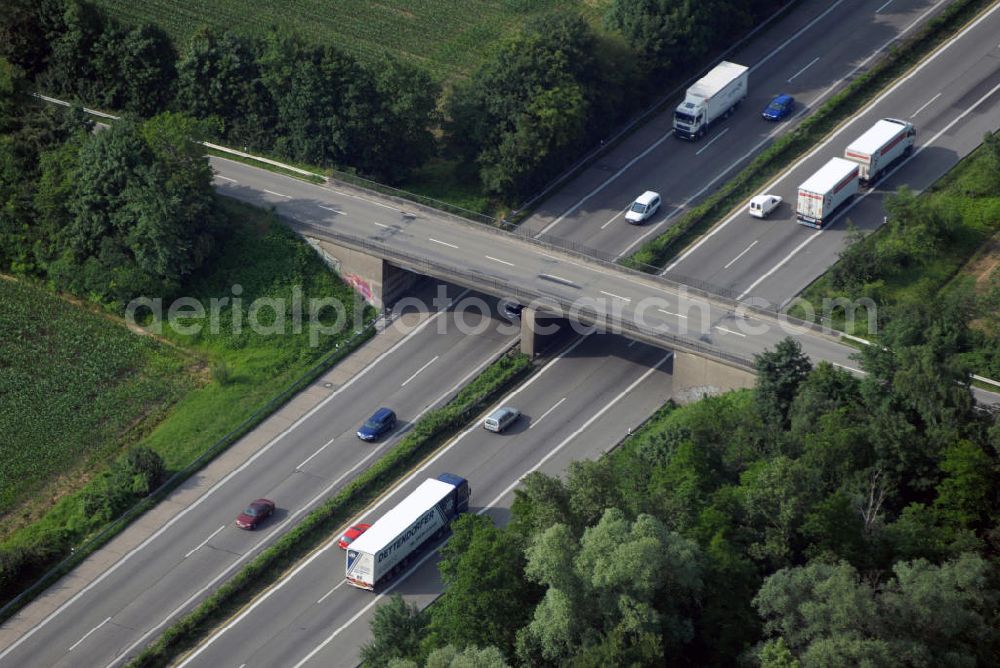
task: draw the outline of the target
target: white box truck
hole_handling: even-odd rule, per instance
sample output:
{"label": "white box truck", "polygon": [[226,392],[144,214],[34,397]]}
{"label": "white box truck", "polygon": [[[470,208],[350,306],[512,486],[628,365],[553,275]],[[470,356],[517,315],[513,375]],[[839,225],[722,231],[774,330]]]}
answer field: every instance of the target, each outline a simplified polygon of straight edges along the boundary
{"label": "white box truck", "polygon": [[675,109],[673,125],[675,135],[680,138],[689,139],[697,139],[704,135],[712,122],[723,116],[727,116],[737,104],[747,96],[748,84],[748,67],[730,62],[723,61],[686,90],[685,100]]}
{"label": "white box truck", "polygon": [[877,181],[892,163],[912,151],[916,136],[916,130],[911,123],[899,119],[886,118],[879,121],[845,149],[844,157],[860,165],[860,178],[862,185]]}
{"label": "white box truck", "polygon": [[409,563],[409,558],[428,542],[442,535],[452,521],[461,513],[468,511],[470,491],[468,482],[460,476],[446,473],[425,481],[348,546],[346,553],[346,581],[356,587],[371,590],[397,573]]}
{"label": "white box truck", "polygon": [[820,228],[832,218],[833,214],[859,190],[859,165],[853,161],[834,157],[799,186],[796,210],[798,222],[811,227]]}

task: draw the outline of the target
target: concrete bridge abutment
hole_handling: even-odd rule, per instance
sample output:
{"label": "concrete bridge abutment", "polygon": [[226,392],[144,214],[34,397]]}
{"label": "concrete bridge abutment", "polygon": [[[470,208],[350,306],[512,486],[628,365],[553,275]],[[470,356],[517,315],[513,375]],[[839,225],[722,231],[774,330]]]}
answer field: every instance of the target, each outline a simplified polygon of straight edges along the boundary
{"label": "concrete bridge abutment", "polygon": [[306,236],[306,240],[319,254],[324,261],[340,275],[342,279],[370,304],[380,309],[389,307],[408,291],[416,282],[419,276],[414,273],[396,266],[383,259],[358,250],[344,247],[331,242]]}

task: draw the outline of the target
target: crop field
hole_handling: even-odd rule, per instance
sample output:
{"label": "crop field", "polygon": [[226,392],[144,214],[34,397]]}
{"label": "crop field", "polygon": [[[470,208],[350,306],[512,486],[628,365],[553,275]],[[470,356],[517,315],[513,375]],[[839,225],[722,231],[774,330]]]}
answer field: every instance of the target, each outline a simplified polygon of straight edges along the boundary
{"label": "crop field", "polygon": [[153,338],[137,336],[119,324],[31,286],[0,278],[0,448],[0,514],[7,514],[15,504],[63,476],[70,476],[112,457],[124,443],[145,432],[193,383],[192,375],[182,372],[191,360]]}
{"label": "crop field", "polygon": [[233,28],[246,34],[262,34],[273,26],[284,28],[313,42],[333,44],[363,60],[372,60],[386,53],[423,64],[431,73],[442,79],[460,77],[472,71],[493,44],[534,17],[557,9],[575,9],[597,25],[611,0],[381,0],[289,0],[282,2],[271,0],[192,2],[188,0],[96,0],[97,4],[128,25],[150,22],[163,28],[173,36],[180,49],[199,26],[206,25],[216,29]]}

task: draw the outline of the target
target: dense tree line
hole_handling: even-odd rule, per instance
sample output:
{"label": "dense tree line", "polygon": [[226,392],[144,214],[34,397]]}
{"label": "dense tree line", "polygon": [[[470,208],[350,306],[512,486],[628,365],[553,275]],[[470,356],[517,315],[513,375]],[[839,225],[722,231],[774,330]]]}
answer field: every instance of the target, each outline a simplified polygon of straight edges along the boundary
{"label": "dense tree line", "polygon": [[47,280],[52,286],[103,303],[122,305],[138,294],[170,297],[178,290],[183,279],[199,268],[213,250],[218,226],[210,169],[201,146],[189,140],[204,134],[198,121],[168,111],[143,122],[125,120],[97,133],[81,111],[39,105],[27,95],[27,83],[17,68],[0,58],[0,123],[5,133],[0,139],[0,269]]}
{"label": "dense tree line", "polygon": [[1000,540],[1000,422],[974,404],[959,352],[967,332],[959,312],[926,308],[889,323],[883,338],[888,347],[869,346],[858,355],[867,375],[861,379],[824,362],[814,369],[791,338],[757,358],[757,389],[704,400],[683,408],[665,408],[652,424],[602,460],[573,463],[565,480],[534,473],[518,489],[510,523],[501,529],[481,515],[459,518],[439,566],[448,591],[422,613],[398,599],[378,609],[372,623],[374,639],[362,654],[368,666],[743,665],[778,666],[990,666],[1000,654],[1000,585],[997,556]]}
{"label": "dense tree line", "polygon": [[463,168],[477,173],[487,193],[512,204],[532,194],[659,93],[663,81],[687,79],[692,70],[781,5],[773,1],[688,3],[677,0],[617,0],[608,8],[607,31],[596,31],[575,13],[541,17],[501,43],[472,75],[445,90],[419,67],[390,58],[363,64],[331,44],[310,44],[276,29],[262,39],[202,28],[187,44],[175,45],[161,29],[150,24],[129,29],[85,0],[11,0],[0,18],[0,54],[25,71],[41,91],[145,118],[171,110],[211,122],[209,136],[233,145],[306,163],[354,169],[365,175],[396,184],[440,152],[460,158]]}

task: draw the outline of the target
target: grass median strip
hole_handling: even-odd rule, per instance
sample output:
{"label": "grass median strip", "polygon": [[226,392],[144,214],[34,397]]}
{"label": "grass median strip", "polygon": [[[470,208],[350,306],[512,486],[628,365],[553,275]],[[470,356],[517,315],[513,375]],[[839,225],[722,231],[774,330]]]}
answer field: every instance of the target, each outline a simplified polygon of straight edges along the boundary
{"label": "grass median strip", "polygon": [[216,626],[275,582],[292,566],[327,540],[355,514],[388,489],[417,463],[455,434],[506,390],[527,376],[534,367],[529,357],[519,354],[505,355],[488,367],[443,407],[429,412],[382,458],[363,472],[333,497],[307,515],[301,523],[260,554],[192,611],[173,624],[152,644],[128,664],[132,668],[168,665],[173,659],[194,646]]}
{"label": "grass median strip", "polygon": [[791,132],[781,137],[759,155],[743,170],[700,204],[692,208],[663,234],[643,245],[637,252],[621,261],[623,265],[652,273],[657,272],[684,249],[752,195],[777,174],[818,143],[842,122],[860,109],[891,83],[907,72],[923,58],[962,29],[979,12],[992,4],[992,0],[959,0],[946,7],[940,15],[931,20],[912,37],[903,41],[868,71],[859,76]]}

